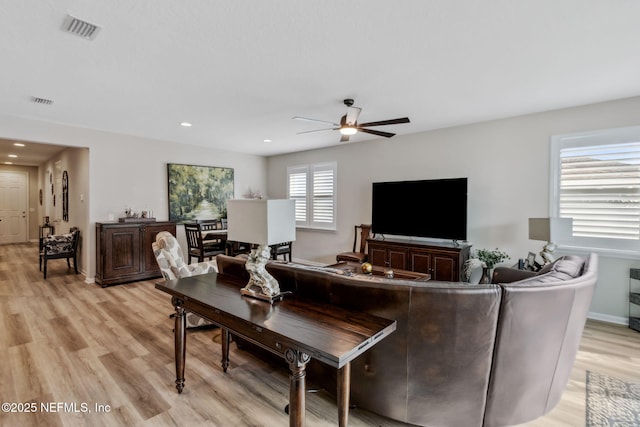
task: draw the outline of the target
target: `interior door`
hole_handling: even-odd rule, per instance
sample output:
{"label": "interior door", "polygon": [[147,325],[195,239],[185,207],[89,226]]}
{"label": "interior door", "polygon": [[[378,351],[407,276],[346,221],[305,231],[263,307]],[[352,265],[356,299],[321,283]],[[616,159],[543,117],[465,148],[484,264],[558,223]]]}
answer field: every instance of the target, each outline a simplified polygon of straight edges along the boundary
{"label": "interior door", "polygon": [[26,172],[14,172],[0,171],[0,244],[26,242],[27,240],[27,210],[28,176]]}

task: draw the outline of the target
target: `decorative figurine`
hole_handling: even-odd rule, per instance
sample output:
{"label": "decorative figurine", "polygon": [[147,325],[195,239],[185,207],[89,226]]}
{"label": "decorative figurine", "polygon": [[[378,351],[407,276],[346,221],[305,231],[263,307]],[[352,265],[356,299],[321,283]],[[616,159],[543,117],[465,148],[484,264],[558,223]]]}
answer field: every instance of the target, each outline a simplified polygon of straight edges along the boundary
{"label": "decorative figurine", "polygon": [[[268,298],[274,298],[281,294],[278,282],[266,270],[265,265],[270,256],[271,252],[269,245],[259,245],[249,256],[246,262],[246,269],[249,273],[250,279],[248,283],[243,290],[248,294],[256,297],[260,294]],[[260,288],[261,292],[255,291],[255,287]]]}

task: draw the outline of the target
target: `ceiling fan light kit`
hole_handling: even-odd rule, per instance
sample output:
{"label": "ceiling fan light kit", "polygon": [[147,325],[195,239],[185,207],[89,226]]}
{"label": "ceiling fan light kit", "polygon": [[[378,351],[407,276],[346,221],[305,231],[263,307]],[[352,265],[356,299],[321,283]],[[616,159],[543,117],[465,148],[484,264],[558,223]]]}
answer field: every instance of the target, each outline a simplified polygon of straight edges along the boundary
{"label": "ceiling fan light kit", "polygon": [[353,135],[357,133],[357,131],[358,131],[356,127],[348,126],[344,126],[346,127],[341,127],[339,130],[342,135]]}
{"label": "ceiling fan light kit", "polygon": [[358,124],[357,120],[362,109],[358,107],[353,107],[354,99],[344,99],[343,102],[347,107],[347,113],[341,117],[340,124],[325,121],[296,116],[292,118],[298,120],[309,121],[333,125],[335,127],[301,132],[297,134],[302,134],[330,130],[339,130],[341,135],[340,142],[349,142],[349,136],[361,132],[383,137],[389,138],[395,135],[394,133],[380,131],[368,129],[368,127],[407,123],[410,122],[408,117],[379,121]]}

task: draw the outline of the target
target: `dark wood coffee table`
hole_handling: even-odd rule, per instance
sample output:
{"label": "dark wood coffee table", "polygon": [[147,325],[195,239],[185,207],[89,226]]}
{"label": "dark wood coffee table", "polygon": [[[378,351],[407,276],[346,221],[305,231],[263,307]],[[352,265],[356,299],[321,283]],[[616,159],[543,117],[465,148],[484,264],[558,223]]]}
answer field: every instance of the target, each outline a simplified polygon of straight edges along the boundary
{"label": "dark wood coffee table", "polygon": [[372,266],[372,270],[371,273],[365,273],[362,269],[362,264],[350,261],[342,261],[326,267],[344,271],[346,274],[382,276],[389,278],[420,281],[426,281],[430,280],[431,276],[430,274],[416,272],[379,266]]}

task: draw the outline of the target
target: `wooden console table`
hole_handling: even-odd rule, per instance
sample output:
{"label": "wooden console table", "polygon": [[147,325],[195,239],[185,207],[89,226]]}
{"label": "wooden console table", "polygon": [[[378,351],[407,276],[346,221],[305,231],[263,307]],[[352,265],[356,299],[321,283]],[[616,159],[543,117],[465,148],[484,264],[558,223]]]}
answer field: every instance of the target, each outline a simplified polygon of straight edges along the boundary
{"label": "wooden console table", "polygon": [[210,320],[222,328],[222,367],[225,373],[229,365],[229,344],[231,332],[283,357],[288,363],[290,369],[289,414],[290,426],[304,426],[305,416],[305,387],[306,365],[311,357],[338,369],[338,414],[340,426],[347,426],[350,388],[350,362],[376,344],[396,329],[396,322],[368,314],[297,299],[290,296],[273,304],[241,295],[239,290],[244,284],[225,279],[214,273],[156,283],[156,288],[171,295],[175,311],[175,343],[176,387],[179,393],[184,389],[186,344],[185,312],[190,311]]}

